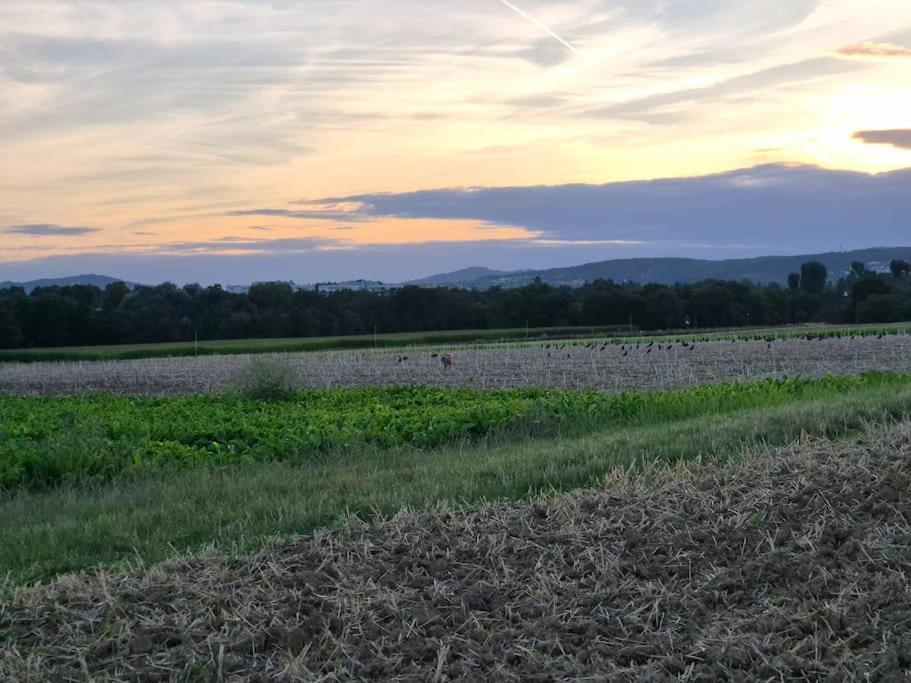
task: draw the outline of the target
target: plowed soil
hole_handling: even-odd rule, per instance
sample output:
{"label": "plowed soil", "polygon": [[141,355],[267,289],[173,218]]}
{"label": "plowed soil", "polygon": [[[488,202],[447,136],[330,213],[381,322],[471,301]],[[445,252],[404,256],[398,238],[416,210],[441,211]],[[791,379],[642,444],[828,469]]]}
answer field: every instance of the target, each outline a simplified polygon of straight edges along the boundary
{"label": "plowed soil", "polygon": [[613,474],[602,489],[525,505],[494,504],[471,510],[409,512],[370,527],[353,522],[344,531],[271,545],[256,556],[236,560],[215,555],[176,560],[149,569],[68,576],[49,586],[20,589],[4,600],[0,614],[0,680],[322,680],[493,681],[596,680],[637,681],[848,680],[901,681],[911,677],[911,424],[904,424],[843,444],[813,442],[727,464],[714,464],[635,475]]}

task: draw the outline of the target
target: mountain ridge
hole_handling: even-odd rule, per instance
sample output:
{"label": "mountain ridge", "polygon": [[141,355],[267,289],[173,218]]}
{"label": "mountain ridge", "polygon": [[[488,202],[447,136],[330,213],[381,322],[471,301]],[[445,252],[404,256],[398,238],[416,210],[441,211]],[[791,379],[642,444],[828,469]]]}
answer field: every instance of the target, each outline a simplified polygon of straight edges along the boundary
{"label": "mountain ridge", "polygon": [[132,289],[137,285],[126,280],[105,275],[91,274],[78,275],[53,278],[40,278],[21,282],[7,281],[0,282],[0,290],[15,287],[22,287],[28,294],[38,287],[60,287],[78,285],[90,285],[103,289],[108,285],[117,282],[124,282]]}
{"label": "mountain ridge", "polygon": [[[822,262],[829,271],[830,279],[835,280],[847,273],[852,262],[861,261],[872,271],[887,272],[891,259],[911,260],[911,246],[905,247],[876,247],[856,250],[785,256],[764,256],[739,259],[700,259],[677,257],[643,257],[597,261],[571,266],[542,269],[527,269],[504,271],[482,266],[475,266],[403,282],[400,286],[412,285],[423,287],[457,287],[477,289],[521,287],[539,278],[548,285],[576,287],[595,280],[612,280],[616,282],[635,282],[641,284],[686,284],[710,279],[739,281],[749,280],[757,284],[777,283],[785,284],[790,273],[799,272],[802,263],[813,260]],[[22,282],[0,281],[0,288],[21,287],[29,293],[39,287],[68,286],[83,284],[102,288],[114,282],[125,282],[131,289],[138,285],[127,280],[94,273],[54,278],[42,278]]]}
{"label": "mountain ridge", "polygon": [[[533,270],[518,270],[447,284],[477,289],[493,287],[516,287],[525,285],[539,278],[547,284],[577,286],[598,279],[611,279],[617,282],[655,283],[659,284],[690,283],[708,279],[731,280],[749,280],[759,284],[774,282],[785,284],[789,273],[798,272],[802,263],[813,260],[822,262],[828,268],[831,279],[837,279],[848,271],[852,262],[861,260],[870,270],[888,272],[889,262],[894,259],[911,260],[911,247],[874,247],[857,250],[786,256],[764,256],[739,259],[724,259],[716,260],[670,257],[645,257],[597,261],[573,266]],[[434,280],[433,276],[424,280]]]}

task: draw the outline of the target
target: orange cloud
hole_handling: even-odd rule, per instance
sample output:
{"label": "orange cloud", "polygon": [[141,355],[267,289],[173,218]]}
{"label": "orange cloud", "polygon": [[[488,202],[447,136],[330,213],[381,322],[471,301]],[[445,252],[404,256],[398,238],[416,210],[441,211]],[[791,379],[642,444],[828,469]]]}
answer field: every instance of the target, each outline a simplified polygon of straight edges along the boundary
{"label": "orange cloud", "polygon": [[908,48],[890,43],[874,42],[862,42],[844,47],[837,51],[838,55],[851,58],[868,59],[911,58],[911,48]]}

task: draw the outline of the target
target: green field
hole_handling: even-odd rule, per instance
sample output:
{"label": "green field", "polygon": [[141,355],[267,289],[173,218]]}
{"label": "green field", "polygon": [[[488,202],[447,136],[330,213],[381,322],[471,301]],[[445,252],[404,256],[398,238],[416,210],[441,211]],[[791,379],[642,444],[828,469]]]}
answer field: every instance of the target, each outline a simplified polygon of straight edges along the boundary
{"label": "green field", "polygon": [[75,361],[118,360],[206,355],[276,353],[353,349],[401,347],[406,346],[493,342],[535,339],[567,339],[628,333],[630,328],[624,326],[589,326],[585,327],[558,327],[452,331],[298,338],[226,340],[99,346],[16,349],[0,350],[0,362]]}
{"label": "green field", "polygon": [[236,396],[212,397],[193,395],[165,398],[136,398],[108,395],[73,397],[0,397],[0,486],[7,489],[24,488],[37,489],[59,484],[109,480],[118,474],[281,461],[303,464],[354,447],[368,446],[384,450],[399,447],[429,448],[506,429],[529,431],[548,429],[558,424],[598,418],[615,419],[640,409],[637,399],[582,393],[536,390],[482,391],[407,387],[384,389],[317,390],[301,392],[293,399],[269,402]]}
{"label": "green field", "polygon": [[486,346],[521,343],[542,344],[562,340],[572,344],[582,344],[592,340],[616,344],[659,342],[787,339],[861,337],[911,333],[911,322],[888,325],[805,325],[767,328],[742,328],[699,330],[678,330],[630,333],[628,326],[561,327],[473,330],[302,338],[230,340],[99,346],[16,349],[0,350],[0,362],[81,361],[118,360],[216,355],[307,352],[315,351],[471,344]]}
{"label": "green field", "polygon": [[716,385],[681,391],[612,396],[554,391],[455,392],[409,389],[308,392],[289,400],[263,403],[237,397],[142,399],[120,397],[0,398],[0,458],[8,488],[0,499],[0,573],[15,582],[39,580],[97,565],[134,561],[151,562],[213,544],[229,552],[247,552],[272,534],[298,534],[337,524],[348,515],[391,514],[404,507],[498,499],[520,500],[550,492],[594,485],[610,470],[705,457],[732,457],[757,444],[784,445],[806,434],[844,436],[868,422],[884,422],[911,414],[911,375],[872,374],[858,377]]}

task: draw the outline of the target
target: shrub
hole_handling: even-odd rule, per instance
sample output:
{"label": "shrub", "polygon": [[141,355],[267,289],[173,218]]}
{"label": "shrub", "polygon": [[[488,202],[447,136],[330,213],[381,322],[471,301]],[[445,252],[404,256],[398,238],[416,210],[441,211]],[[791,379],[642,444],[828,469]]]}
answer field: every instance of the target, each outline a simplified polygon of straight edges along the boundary
{"label": "shrub", "polygon": [[246,398],[265,401],[278,401],[292,399],[300,389],[300,377],[299,370],[292,365],[287,359],[275,357],[260,357],[252,359],[246,367],[239,372],[232,383],[235,390]]}

